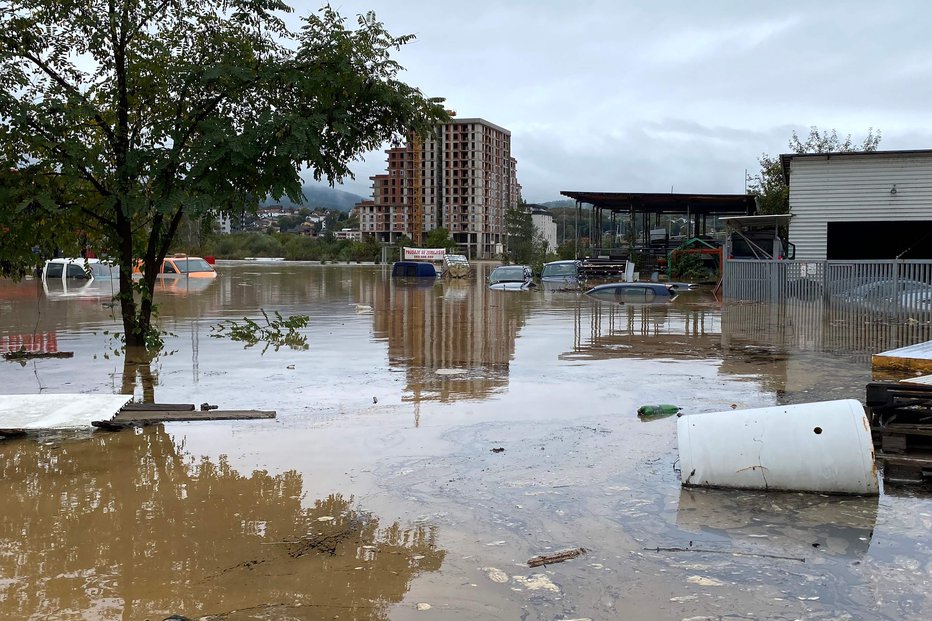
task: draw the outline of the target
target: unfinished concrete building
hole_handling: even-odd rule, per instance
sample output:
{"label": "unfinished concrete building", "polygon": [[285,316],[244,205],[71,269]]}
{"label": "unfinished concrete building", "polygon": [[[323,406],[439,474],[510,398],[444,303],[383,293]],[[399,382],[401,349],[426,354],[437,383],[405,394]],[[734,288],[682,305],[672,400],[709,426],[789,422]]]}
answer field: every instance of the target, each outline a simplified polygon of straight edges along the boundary
{"label": "unfinished concrete building", "polygon": [[373,198],[357,204],[354,208],[359,217],[360,231],[384,243],[394,243],[406,235],[416,245],[421,245],[427,232],[439,227],[447,228],[461,252],[472,258],[492,258],[502,253],[505,240],[505,212],[518,205],[521,190],[516,179],[516,161],[511,156],[510,131],[478,118],[455,119],[439,127],[434,134],[424,139],[413,137],[405,146],[387,149],[387,172],[372,177]]}

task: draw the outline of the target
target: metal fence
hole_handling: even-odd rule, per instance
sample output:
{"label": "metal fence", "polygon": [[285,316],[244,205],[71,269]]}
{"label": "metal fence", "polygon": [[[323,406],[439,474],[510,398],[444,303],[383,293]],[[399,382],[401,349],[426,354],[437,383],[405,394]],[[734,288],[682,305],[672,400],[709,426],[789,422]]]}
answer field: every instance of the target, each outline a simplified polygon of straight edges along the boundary
{"label": "metal fence", "polygon": [[805,302],[808,307],[818,306],[853,320],[874,320],[915,322],[926,323],[932,321],[932,260],[838,261],[806,261],[729,259],[725,263],[723,274],[723,291],[726,299],[789,304]]}

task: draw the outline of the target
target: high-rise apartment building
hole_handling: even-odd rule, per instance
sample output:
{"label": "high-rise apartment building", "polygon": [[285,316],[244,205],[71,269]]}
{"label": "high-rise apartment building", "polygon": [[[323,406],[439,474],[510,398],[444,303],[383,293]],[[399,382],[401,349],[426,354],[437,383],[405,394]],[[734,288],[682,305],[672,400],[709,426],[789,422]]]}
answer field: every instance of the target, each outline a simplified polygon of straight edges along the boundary
{"label": "high-rise apartment building", "polygon": [[357,204],[354,209],[359,218],[361,234],[375,237],[379,242],[394,243],[404,234],[420,245],[426,232],[439,227],[446,228],[462,252],[473,258],[491,258],[501,253],[505,238],[505,212],[518,205],[521,190],[516,179],[516,161],[511,156],[510,131],[478,118],[454,119],[439,127],[434,134],[424,138],[413,137],[403,146],[387,150],[387,172],[372,177],[373,198]]}

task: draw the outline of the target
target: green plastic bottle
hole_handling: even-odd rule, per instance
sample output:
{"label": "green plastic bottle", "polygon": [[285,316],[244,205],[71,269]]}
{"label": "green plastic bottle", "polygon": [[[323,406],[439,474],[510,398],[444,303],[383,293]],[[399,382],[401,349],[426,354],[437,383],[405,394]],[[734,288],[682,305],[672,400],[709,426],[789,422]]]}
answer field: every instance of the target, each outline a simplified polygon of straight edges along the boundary
{"label": "green plastic bottle", "polygon": [[637,413],[639,417],[661,417],[670,416],[678,413],[682,409],[678,406],[669,404],[657,404],[655,405],[644,405],[638,408]]}

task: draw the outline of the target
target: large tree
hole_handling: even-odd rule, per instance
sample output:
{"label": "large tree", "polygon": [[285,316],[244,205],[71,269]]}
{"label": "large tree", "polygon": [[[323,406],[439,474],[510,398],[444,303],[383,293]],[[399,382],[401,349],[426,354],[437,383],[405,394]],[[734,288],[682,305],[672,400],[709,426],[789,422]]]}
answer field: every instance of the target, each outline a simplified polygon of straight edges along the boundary
{"label": "large tree", "polygon": [[[256,207],[263,196],[301,200],[301,170],[334,183],[352,174],[348,165],[363,153],[413,131],[422,133],[448,118],[440,99],[432,99],[397,79],[401,68],[390,55],[413,36],[391,36],[372,13],[359,16],[354,28],[330,6],[303,18],[300,30],[291,30],[282,18],[292,10],[280,0],[8,0],[0,10],[0,155],[3,172],[3,208],[13,215],[0,221],[4,237],[0,264],[12,270],[28,258],[27,248],[49,242],[48,229],[33,227],[35,235],[23,234],[22,223],[42,219],[75,227],[121,264],[120,297],[127,346],[144,346],[152,332],[152,297],[157,271],[184,216],[195,218],[227,210],[237,213]],[[131,276],[135,260],[142,260],[143,276],[135,288]],[[61,247],[72,240],[52,239]]]}
{"label": "large tree", "polygon": [[[789,190],[784,177],[780,157],[763,153],[759,159],[761,169],[757,174],[748,176],[748,193],[757,197],[758,211],[762,214],[780,214],[789,212]],[[812,126],[807,138],[803,141],[794,130],[789,143],[790,152],[797,154],[814,153],[829,153],[875,151],[881,139],[881,132],[869,128],[867,135],[861,143],[854,143],[850,134],[841,140],[835,130],[821,130],[816,126]]]}

